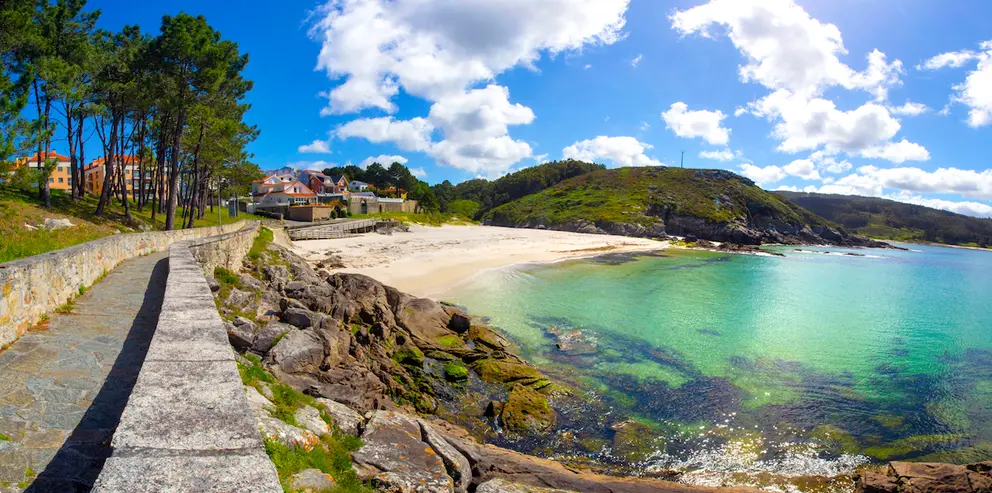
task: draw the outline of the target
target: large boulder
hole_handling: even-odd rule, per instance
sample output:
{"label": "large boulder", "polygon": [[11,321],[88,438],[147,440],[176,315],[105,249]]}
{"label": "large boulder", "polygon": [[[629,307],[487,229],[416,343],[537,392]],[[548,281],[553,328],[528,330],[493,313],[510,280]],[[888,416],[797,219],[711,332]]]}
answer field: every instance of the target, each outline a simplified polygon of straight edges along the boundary
{"label": "large boulder", "polygon": [[448,473],[454,482],[454,489],[456,493],[466,493],[472,481],[472,472],[471,465],[466,457],[456,449],[429,423],[419,419],[422,435],[424,441],[433,448],[442,459]]}
{"label": "large boulder", "polygon": [[370,325],[380,322],[387,326],[391,327],[395,325],[395,317],[387,296],[387,288],[377,281],[367,276],[355,274],[335,274],[327,278],[327,283],[335,289],[339,297],[347,301],[351,306],[346,308],[342,305],[343,315],[349,316],[346,321],[355,320]]}
{"label": "large boulder", "polygon": [[487,358],[475,361],[471,364],[471,368],[477,372],[482,380],[489,383],[506,385],[507,384],[520,383],[531,384],[541,379],[541,375],[536,369],[521,362],[511,359],[501,359]]}
{"label": "large boulder", "polygon": [[241,290],[237,288],[232,288],[225,302],[226,305],[240,311],[245,310],[255,302],[255,294],[251,292]]}
{"label": "large boulder", "polygon": [[545,396],[539,392],[523,385],[516,385],[509,394],[507,401],[503,407],[501,418],[505,427],[508,431],[522,435],[540,435],[548,433],[554,429],[557,417],[555,412],[550,406]]}
{"label": "large boulder", "polygon": [[229,322],[225,322],[225,328],[228,334],[228,339],[231,345],[239,352],[245,352],[251,348],[258,330],[254,323],[241,317],[237,317],[233,323]]}
{"label": "large boulder", "polygon": [[324,410],[332,419],[335,426],[343,432],[355,436],[360,436],[364,427],[364,418],[358,413],[347,406],[338,402],[324,398],[316,398],[317,405],[323,406]]}
{"label": "large boulder", "polygon": [[373,414],[362,437],[364,445],[352,455],[356,470],[361,479],[370,481],[378,488],[389,491],[435,493],[452,493],[454,489],[454,482],[448,474],[442,457],[430,446],[424,442],[420,422],[402,413],[387,411],[378,411]]}
{"label": "large boulder", "polygon": [[267,353],[266,364],[277,366],[282,372],[289,373],[317,372],[324,358],[324,350],[322,341],[313,331],[303,330],[291,330]]}
{"label": "large boulder", "polygon": [[314,433],[319,436],[329,434],[331,430],[329,426],[322,418],[318,409],[308,405],[303,405],[294,412],[294,419],[297,425]]}
{"label": "large boulder", "polygon": [[312,450],[320,441],[316,434],[308,430],[290,425],[280,420],[267,415],[256,415],[256,421],[262,436],[267,439],[277,441],[288,447],[299,448],[308,451]]}
{"label": "large boulder", "polygon": [[411,298],[404,299],[395,309],[397,325],[407,330],[418,344],[430,344],[442,337],[456,335],[453,331],[448,328],[451,316],[442,305],[433,300],[422,298]]}
{"label": "large boulder", "polygon": [[283,265],[265,265],[261,267],[261,269],[264,278],[275,291],[282,291],[290,279],[290,273]]}
{"label": "large boulder", "polygon": [[568,490],[552,489],[529,486],[517,483],[513,483],[500,478],[496,478],[481,484],[475,489],[476,493],[576,493]]}
{"label": "large boulder", "polygon": [[269,352],[279,339],[285,334],[295,330],[292,326],[276,321],[270,321],[256,331],[251,348],[252,351],[259,354],[265,354]]}
{"label": "large boulder", "polygon": [[289,480],[290,490],[295,492],[312,493],[320,493],[328,491],[335,487],[335,481],[331,476],[322,472],[318,469],[306,469],[293,475]]}
{"label": "large boulder", "polygon": [[280,317],[282,321],[286,323],[302,329],[310,328],[316,324],[317,318],[316,314],[307,309],[292,307],[283,311]]}

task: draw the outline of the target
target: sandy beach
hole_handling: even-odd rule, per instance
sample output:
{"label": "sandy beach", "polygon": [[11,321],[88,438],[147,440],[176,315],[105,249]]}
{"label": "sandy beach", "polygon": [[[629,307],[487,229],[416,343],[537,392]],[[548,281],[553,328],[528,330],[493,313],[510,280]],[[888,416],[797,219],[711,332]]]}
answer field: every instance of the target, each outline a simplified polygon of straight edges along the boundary
{"label": "sandy beach", "polygon": [[391,235],[371,234],[331,240],[314,240],[293,242],[292,248],[307,260],[317,261],[332,253],[340,255],[347,267],[338,271],[365,274],[400,290],[422,297],[436,297],[485,270],[522,263],[554,261],[609,253],[657,250],[668,246],[667,242],[638,238],[604,235],[596,235],[532,229],[518,229],[483,226],[447,226],[437,227],[411,226],[409,233],[398,232]]}

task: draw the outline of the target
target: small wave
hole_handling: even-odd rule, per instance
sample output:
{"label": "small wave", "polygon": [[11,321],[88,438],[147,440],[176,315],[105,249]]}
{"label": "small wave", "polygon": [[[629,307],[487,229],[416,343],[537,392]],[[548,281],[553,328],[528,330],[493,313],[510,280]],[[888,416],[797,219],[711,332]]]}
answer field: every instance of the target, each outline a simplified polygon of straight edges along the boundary
{"label": "small wave", "polygon": [[864,258],[881,259],[887,257],[876,255],[867,254],[844,252],[818,251],[799,249],[794,249],[795,253],[809,254],[833,256],[850,257]]}

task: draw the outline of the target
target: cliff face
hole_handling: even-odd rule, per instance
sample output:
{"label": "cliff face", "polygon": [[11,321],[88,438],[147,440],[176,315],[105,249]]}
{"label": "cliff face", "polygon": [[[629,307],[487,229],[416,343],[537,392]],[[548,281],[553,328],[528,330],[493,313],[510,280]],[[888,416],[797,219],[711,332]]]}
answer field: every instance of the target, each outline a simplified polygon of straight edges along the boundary
{"label": "cliff face", "polygon": [[563,182],[554,187],[503,205],[483,216],[484,224],[513,227],[542,228],[579,232],[662,238],[668,235],[691,236],[706,240],[754,245],[769,243],[884,247],[884,243],[853,235],[784,199],[761,189],[748,179],[724,170],[700,170],[663,167],[640,167],[595,171]]}

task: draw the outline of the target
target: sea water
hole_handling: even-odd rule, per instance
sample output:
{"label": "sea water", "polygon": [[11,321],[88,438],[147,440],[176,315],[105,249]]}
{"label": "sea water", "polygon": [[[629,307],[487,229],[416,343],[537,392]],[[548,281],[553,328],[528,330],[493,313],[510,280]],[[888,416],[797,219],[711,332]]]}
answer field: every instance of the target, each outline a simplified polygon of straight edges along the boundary
{"label": "sea water", "polygon": [[[615,255],[540,265],[527,265],[484,272],[445,296],[510,335],[528,360],[593,397],[601,405],[589,409],[598,416],[560,420],[580,428],[586,447],[566,443],[541,450],[631,463],[644,471],[680,470],[701,483],[726,481],[727,475],[769,472],[782,475],[843,474],[862,464],[900,459],[964,462],[992,459],[992,252],[902,244],[907,250],[768,247],[785,257],[729,254],[673,249],[642,256]],[[616,424],[636,421],[639,435],[651,435],[648,452],[617,454]],[[587,349],[573,355],[557,349],[554,332],[580,331]]]}

